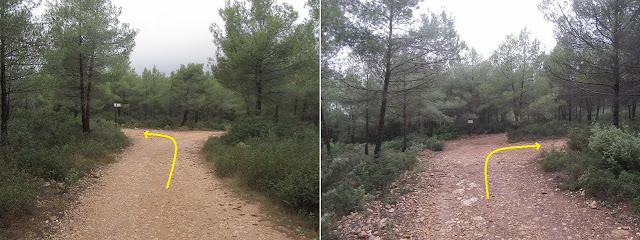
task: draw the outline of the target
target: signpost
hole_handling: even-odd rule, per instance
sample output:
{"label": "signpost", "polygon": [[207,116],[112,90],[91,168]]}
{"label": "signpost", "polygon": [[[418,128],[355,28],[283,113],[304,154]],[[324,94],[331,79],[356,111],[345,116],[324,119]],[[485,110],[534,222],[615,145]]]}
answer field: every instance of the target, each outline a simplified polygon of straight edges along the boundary
{"label": "signpost", "polygon": [[474,121],[473,120],[473,119],[468,119],[468,135],[470,135],[470,133],[471,123],[472,125]]}
{"label": "signpost", "polygon": [[121,103],[114,103],[114,116],[115,120],[114,120],[117,127],[117,118],[119,114],[118,113],[118,108],[122,107],[121,106]]}

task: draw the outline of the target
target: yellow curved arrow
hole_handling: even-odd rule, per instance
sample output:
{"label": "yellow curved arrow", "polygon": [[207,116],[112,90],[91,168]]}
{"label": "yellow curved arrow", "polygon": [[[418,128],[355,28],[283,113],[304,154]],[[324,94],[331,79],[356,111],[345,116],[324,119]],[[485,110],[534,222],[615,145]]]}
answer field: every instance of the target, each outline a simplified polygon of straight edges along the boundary
{"label": "yellow curved arrow", "polygon": [[489,154],[486,158],[484,168],[484,177],[486,192],[486,196],[488,200],[490,197],[489,193],[489,189],[487,173],[487,169],[489,158],[495,153],[500,151],[512,149],[527,148],[536,148],[536,150],[539,150],[540,146],[541,145],[537,142],[536,141],[535,145],[529,145],[513,146],[500,148],[496,149],[489,153]]}
{"label": "yellow curved arrow", "polygon": [[145,138],[145,139],[148,138],[148,135],[162,137],[168,138],[168,139],[172,140],[172,141],[174,145],[174,150],[173,161],[168,179],[166,186],[167,190],[169,188],[171,179],[172,177],[172,173],[173,173],[176,160],[178,147],[177,148],[177,143],[173,137],[167,135],[154,133],[150,133],[148,130],[144,132]]}

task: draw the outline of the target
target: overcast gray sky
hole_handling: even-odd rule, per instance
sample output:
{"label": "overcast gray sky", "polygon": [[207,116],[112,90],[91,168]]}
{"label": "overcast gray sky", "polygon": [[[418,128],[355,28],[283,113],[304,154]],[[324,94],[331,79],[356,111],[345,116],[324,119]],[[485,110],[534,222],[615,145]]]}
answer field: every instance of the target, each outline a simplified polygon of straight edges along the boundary
{"label": "overcast gray sky", "polygon": [[424,0],[421,5],[419,12],[424,12],[427,8],[433,12],[441,12],[443,9],[455,18],[456,29],[468,46],[474,48],[486,58],[490,56],[493,51],[497,49],[500,43],[505,39],[508,34],[518,34],[525,26],[531,32],[532,36],[538,39],[542,44],[543,49],[548,53],[555,45],[555,40],[553,34],[554,25],[544,19],[543,14],[538,10],[537,6],[541,0],[453,0]]}
{"label": "overcast gray sky", "polygon": [[[213,37],[209,30],[210,25],[215,21],[222,27],[224,23],[218,13],[218,9],[224,7],[224,0],[184,0],[180,1],[170,0],[111,0],[117,6],[122,7],[122,14],[119,18],[121,22],[129,23],[133,28],[140,29],[136,39],[136,45],[130,57],[131,65],[140,74],[145,67],[151,69],[154,65],[161,71],[168,75],[179,68],[180,64],[195,63],[201,63],[208,64],[208,57],[214,57],[216,49],[213,42]],[[278,0],[279,3],[286,2],[294,7],[298,13],[299,19],[308,18],[308,9],[305,8],[303,0]]]}

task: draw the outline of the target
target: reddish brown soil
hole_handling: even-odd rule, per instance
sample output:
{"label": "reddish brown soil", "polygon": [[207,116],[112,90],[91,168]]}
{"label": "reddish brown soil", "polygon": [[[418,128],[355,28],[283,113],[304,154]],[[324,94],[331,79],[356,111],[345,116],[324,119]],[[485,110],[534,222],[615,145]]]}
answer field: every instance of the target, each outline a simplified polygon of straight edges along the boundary
{"label": "reddish brown soil", "polygon": [[501,151],[493,155],[489,161],[488,174],[491,199],[486,199],[483,170],[486,155],[495,149],[511,145],[527,145],[535,142],[526,142],[507,144],[505,134],[494,134],[462,138],[446,142],[445,149],[429,158],[419,160],[428,162],[429,168],[419,174],[417,184],[427,187],[416,187],[414,191],[402,197],[395,207],[396,228],[402,229],[402,236],[413,239],[628,239],[639,238],[637,234],[638,227],[624,211],[604,208],[600,205],[595,209],[588,205],[592,200],[579,194],[556,189],[555,173],[544,173],[537,158],[542,150],[560,149],[565,145],[566,139],[538,141],[542,146],[539,152],[533,148]]}

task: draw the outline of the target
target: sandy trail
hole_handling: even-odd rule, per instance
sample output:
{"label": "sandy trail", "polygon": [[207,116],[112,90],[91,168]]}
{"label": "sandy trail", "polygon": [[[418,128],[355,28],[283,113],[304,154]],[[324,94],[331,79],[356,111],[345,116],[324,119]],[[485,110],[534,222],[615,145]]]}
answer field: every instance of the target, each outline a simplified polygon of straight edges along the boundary
{"label": "sandy trail", "polygon": [[208,137],[222,134],[222,132],[198,131],[175,131],[153,130],[149,131],[173,136],[178,144],[178,153],[175,168],[169,189],[165,188],[171,165],[174,147],[169,139],[151,136],[144,138],[144,129],[123,129],[124,133],[132,140],[132,145],[123,151],[117,158],[117,162],[107,167],[99,178],[78,197],[78,206],[70,210],[62,221],[60,229],[53,239],[289,239],[283,229],[268,221],[266,216],[259,211],[259,205],[248,203],[231,194],[204,163],[201,148]]}
{"label": "sandy trail", "polygon": [[[491,198],[487,200],[485,194],[483,170],[485,159],[488,153],[495,149],[511,145],[533,144],[535,142],[507,143],[505,134],[495,134],[462,138],[447,142],[444,151],[437,153],[428,160],[430,167],[419,175],[419,184],[427,187],[419,188],[408,194],[395,207],[401,211],[397,216],[397,226],[408,231],[406,235],[413,239],[632,239],[637,236],[637,226],[613,216],[608,209],[593,209],[585,203],[585,198],[576,193],[557,191],[553,174],[543,172],[539,162],[532,161],[540,153],[533,148],[502,151],[493,155],[489,161],[488,173]],[[566,139],[539,141],[542,150],[559,149],[565,145]]]}

